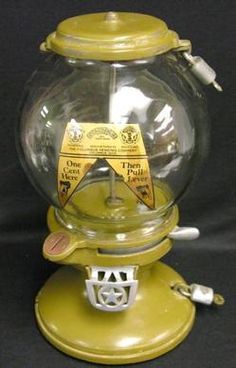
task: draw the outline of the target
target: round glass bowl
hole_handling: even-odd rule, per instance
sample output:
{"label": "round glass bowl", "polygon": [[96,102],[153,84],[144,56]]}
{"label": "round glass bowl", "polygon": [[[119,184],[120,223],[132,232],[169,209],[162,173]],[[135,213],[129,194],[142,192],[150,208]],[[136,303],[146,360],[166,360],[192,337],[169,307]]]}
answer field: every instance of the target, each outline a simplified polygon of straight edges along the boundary
{"label": "round glass bowl", "polygon": [[[26,85],[19,126],[19,144],[23,164],[32,182],[56,209],[56,218],[67,227],[87,232],[91,231],[112,232],[128,231],[132,229],[146,227],[154,223],[160,223],[170,208],[182,195],[194,177],[206,151],[208,138],[207,110],[205,98],[198,83],[191,74],[187,65],[179,52],[169,52],[162,55],[145,59],[122,62],[109,62],[73,59],[54,55],[49,56]],[[155,199],[155,205],[151,208],[141,201],[124,182],[121,177],[113,171],[105,159],[100,157],[92,166],[64,206],[59,201],[57,180],[59,155],[66,127],[69,122],[82,123],[106,123],[124,127],[130,124],[138,124],[140,129],[148,160]],[[118,201],[109,202],[112,184]],[[69,176],[76,172],[76,168],[72,165]]]}

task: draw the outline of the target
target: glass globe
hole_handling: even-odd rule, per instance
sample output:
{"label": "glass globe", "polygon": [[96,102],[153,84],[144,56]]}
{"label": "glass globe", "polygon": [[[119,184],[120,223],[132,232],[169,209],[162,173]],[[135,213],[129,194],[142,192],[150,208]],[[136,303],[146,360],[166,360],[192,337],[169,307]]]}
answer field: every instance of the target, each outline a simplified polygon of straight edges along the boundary
{"label": "glass globe", "polygon": [[[26,86],[19,127],[19,146],[24,167],[34,185],[54,207],[57,221],[64,226],[75,231],[81,231],[88,236],[105,236],[108,232],[120,237],[132,229],[140,229],[144,235],[155,230],[157,225],[163,222],[174,203],[180,199],[194,177],[200,163],[206,152],[208,135],[207,124],[207,112],[205,98],[196,79],[192,75],[181,54],[173,51],[162,55],[133,61],[109,62],[73,59],[55,55],[49,56],[41,67],[33,75]],[[145,199],[145,185],[139,184],[144,200],[140,199],[120,174],[113,169],[104,157],[98,157],[79,183],[66,203],[61,204],[58,186],[58,164],[65,131],[68,123],[75,124],[114,124],[119,129],[138,124],[146,153],[153,190],[154,202],[151,207]],[[79,171],[75,164],[68,159],[66,172],[63,173],[66,182]],[[130,165],[129,169],[133,179],[139,167]],[[127,139],[132,138],[132,131],[128,131]]]}

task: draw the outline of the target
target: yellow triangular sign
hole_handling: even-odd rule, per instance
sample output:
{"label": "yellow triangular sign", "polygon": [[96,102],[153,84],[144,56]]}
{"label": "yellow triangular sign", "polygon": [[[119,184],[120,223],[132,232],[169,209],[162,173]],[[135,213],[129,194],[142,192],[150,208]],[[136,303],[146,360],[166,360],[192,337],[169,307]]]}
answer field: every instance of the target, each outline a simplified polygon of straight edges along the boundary
{"label": "yellow triangular sign", "polygon": [[96,158],[81,158],[69,156],[62,156],[62,154],[59,158],[58,173],[58,192],[59,200],[62,206],[64,206],[76,189],[79,184],[86,174],[96,160]]}
{"label": "yellow triangular sign", "polygon": [[106,159],[109,164],[118,175],[122,176],[123,180],[139,199],[149,207],[153,209],[155,206],[153,186],[150,174],[148,161],[147,158],[126,158],[122,159]]}

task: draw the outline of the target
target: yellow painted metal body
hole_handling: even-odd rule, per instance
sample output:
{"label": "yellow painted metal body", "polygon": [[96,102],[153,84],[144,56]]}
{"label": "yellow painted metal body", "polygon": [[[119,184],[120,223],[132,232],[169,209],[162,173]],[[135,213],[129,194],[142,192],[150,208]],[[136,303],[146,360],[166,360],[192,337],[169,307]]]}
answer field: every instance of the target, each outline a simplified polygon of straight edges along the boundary
{"label": "yellow painted metal body", "polygon": [[174,348],[184,339],[191,329],[195,314],[195,308],[191,301],[170,289],[174,283],[183,281],[182,277],[170,268],[159,261],[150,267],[141,267],[138,273],[139,287],[134,305],[125,311],[114,313],[100,311],[91,306],[86,296],[85,287],[86,273],[71,267],[64,267],[58,270],[47,282],[37,297],[36,306],[36,316],[40,329],[45,337],[56,347],[62,351],[74,357],[92,362],[104,364],[122,364],[139,362],[154,358]]}
{"label": "yellow painted metal body", "polygon": [[[176,282],[184,282],[181,276],[169,267],[158,261],[165,254],[172,248],[172,241],[165,236],[175,227],[178,220],[178,213],[177,208],[173,207],[170,213],[168,226],[160,228],[160,233],[156,232],[156,245],[144,250],[138,246],[135,253],[125,254],[105,254],[101,252],[97,244],[71,233],[67,233],[70,238],[70,244],[67,250],[59,256],[49,255],[44,248],[44,256],[52,261],[68,265],[58,270],[46,283],[37,296],[35,308],[38,325],[44,336],[56,347],[62,351],[74,357],[93,362],[105,364],[122,364],[138,362],[154,358],[174,348],[184,339],[191,329],[195,314],[195,307],[192,302],[171,288]],[[85,281],[89,276],[89,269],[91,265],[112,267],[117,266],[134,265],[138,268],[136,276],[139,283],[138,292],[134,304],[126,311],[112,313],[96,310],[89,302],[86,292]],[[52,232],[66,231],[57,221],[53,208],[50,208],[48,214],[48,225]],[[136,245],[143,245],[138,236],[128,247]]]}

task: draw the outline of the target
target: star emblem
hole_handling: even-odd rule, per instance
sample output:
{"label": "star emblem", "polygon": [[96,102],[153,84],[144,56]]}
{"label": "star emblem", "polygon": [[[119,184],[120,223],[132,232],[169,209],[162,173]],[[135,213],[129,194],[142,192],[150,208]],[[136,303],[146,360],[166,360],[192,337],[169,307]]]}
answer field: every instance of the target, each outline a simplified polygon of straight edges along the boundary
{"label": "star emblem", "polygon": [[99,290],[98,295],[99,302],[104,305],[112,307],[113,306],[118,306],[123,304],[127,302],[127,296],[124,288],[120,287],[110,286],[104,286]]}

